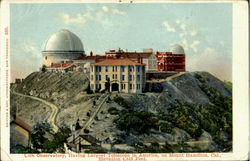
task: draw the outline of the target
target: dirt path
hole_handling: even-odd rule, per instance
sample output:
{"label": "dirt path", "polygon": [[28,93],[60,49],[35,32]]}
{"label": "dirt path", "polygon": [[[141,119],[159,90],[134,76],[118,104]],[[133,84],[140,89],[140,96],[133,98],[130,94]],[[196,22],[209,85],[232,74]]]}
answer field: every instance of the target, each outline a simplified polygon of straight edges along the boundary
{"label": "dirt path", "polygon": [[14,92],[16,91],[11,91],[11,93],[24,97],[31,98],[31,99],[39,101],[49,106],[49,108],[50,106],[52,110],[51,114],[48,119],[48,122],[51,123],[53,131],[56,132],[58,131],[58,127],[55,123],[55,119],[58,112],[58,108],[53,104],[47,101],[37,97],[26,95],[20,93]]}
{"label": "dirt path", "polygon": [[175,74],[166,78],[167,79],[161,79],[151,80],[147,80],[146,82],[150,83],[159,82],[157,83],[169,81],[174,78],[182,75],[186,73],[185,72],[181,72],[176,74]]}

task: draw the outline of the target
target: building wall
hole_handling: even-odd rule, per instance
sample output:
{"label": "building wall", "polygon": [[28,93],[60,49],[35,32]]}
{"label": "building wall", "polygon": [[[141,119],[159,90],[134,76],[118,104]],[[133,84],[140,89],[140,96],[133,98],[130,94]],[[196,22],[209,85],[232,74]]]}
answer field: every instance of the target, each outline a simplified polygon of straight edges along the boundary
{"label": "building wall", "polygon": [[160,71],[172,71],[181,72],[185,72],[185,54],[173,54],[170,52],[158,52],[156,53],[157,61],[157,70]]}
{"label": "building wall", "polygon": [[30,135],[28,131],[27,131],[21,127],[13,123],[13,124],[10,125],[10,145],[12,146],[19,145],[17,144],[27,147],[29,146],[29,142],[30,136],[28,135]]}
{"label": "building wall", "polygon": [[157,69],[157,58],[154,54],[150,54],[152,55],[148,58],[144,58],[143,61],[143,63],[146,64],[146,71],[156,71]]}
{"label": "building wall", "polygon": [[47,67],[52,65],[50,64],[53,63],[59,63],[67,61],[72,61],[72,60],[77,58],[83,55],[81,54],[83,53],[43,53],[43,64],[47,66]]}
{"label": "building wall", "polygon": [[[106,78],[107,76],[110,80],[110,91],[112,91],[112,85],[116,83],[118,84],[118,90],[119,92],[130,93],[142,93],[145,87],[145,67],[143,66],[99,66],[91,65],[90,74],[90,84],[91,90],[96,91],[99,87],[101,91],[105,89],[105,82],[107,82]],[[121,69],[124,68],[124,71]]]}

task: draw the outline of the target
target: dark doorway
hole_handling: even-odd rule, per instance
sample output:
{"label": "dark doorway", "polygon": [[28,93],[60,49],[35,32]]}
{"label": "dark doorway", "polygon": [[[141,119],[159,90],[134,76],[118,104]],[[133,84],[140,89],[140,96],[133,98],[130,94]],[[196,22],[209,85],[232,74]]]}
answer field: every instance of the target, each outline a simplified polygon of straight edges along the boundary
{"label": "dark doorway", "polygon": [[112,86],[112,91],[118,91],[119,87],[118,83],[113,83]]}

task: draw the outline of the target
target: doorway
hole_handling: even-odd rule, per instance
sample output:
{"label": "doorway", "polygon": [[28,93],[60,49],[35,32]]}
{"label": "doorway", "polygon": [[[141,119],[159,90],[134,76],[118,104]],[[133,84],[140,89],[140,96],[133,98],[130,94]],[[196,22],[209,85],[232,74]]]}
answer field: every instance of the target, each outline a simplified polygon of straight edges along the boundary
{"label": "doorway", "polygon": [[118,91],[119,90],[119,86],[118,83],[113,83],[112,86],[112,91]]}

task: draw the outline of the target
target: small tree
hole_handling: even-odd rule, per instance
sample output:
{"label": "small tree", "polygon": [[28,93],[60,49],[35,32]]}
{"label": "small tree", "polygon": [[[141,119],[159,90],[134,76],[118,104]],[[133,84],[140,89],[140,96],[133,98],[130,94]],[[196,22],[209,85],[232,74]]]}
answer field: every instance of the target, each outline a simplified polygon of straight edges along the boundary
{"label": "small tree", "polygon": [[47,132],[51,132],[51,126],[47,123],[37,123],[32,130],[31,137],[31,141],[33,145],[34,148],[37,149],[43,149],[43,145],[48,139],[44,137],[44,136],[46,132],[47,130]]}
{"label": "small tree", "polygon": [[46,66],[44,64],[41,69],[42,72],[46,72]]}
{"label": "small tree", "polygon": [[105,90],[109,90],[107,91],[110,92],[110,80],[108,76],[106,83],[105,81]]}

